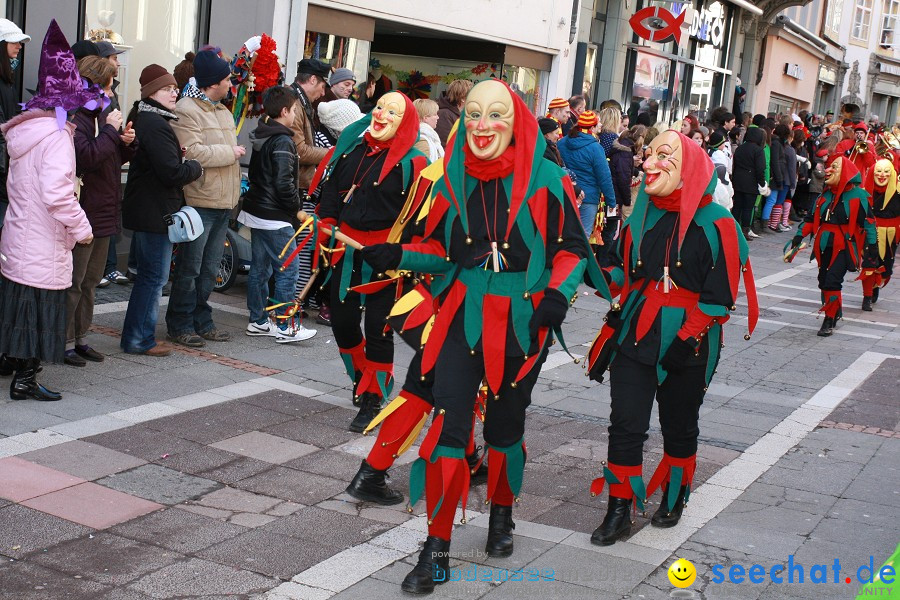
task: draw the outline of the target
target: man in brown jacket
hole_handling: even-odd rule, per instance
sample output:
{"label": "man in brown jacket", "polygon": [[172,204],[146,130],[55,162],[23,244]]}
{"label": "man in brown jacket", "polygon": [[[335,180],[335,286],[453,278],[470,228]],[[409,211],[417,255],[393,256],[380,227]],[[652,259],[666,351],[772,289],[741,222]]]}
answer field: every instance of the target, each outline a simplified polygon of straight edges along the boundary
{"label": "man in brown jacket", "polygon": [[187,159],[197,160],[205,170],[199,179],[184,187],[186,202],[200,213],[204,228],[203,234],[192,242],[179,244],[166,320],[169,340],[190,347],[204,347],[205,340],[221,342],[230,340],[229,333],[216,329],[208,302],[223,254],[226,230],[231,212],[239,198],[241,173],[239,161],[246,149],[237,145],[235,125],[230,111],[221,103],[230,88],[230,66],[212,50],[197,52],[194,61],[194,76],[198,85],[188,87],[176,106],[175,113],[179,118],[171,123]]}
{"label": "man in brown jacket", "polygon": [[313,103],[325,94],[330,68],[326,63],[315,59],[304,59],[298,62],[297,74],[294,82],[291,86],[298,96],[302,110],[296,111],[294,123],[291,128],[294,133],[293,139],[296,146],[299,160],[298,184],[302,191],[307,191],[317,166],[325,156],[327,149],[314,146],[314,119]]}

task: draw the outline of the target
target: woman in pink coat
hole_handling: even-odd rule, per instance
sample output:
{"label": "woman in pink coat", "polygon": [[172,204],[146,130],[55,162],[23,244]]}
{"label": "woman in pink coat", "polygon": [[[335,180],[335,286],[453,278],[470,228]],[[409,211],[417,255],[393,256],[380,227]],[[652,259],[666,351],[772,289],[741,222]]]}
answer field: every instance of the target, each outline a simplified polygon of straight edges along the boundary
{"label": "woman in pink coat", "polygon": [[59,400],[62,396],[38,384],[35,379],[41,361],[62,362],[65,348],[65,291],[72,283],[72,249],[76,243],[87,244],[93,240],[91,227],[75,196],[75,158],[73,138],[74,125],[68,122],[68,112],[102,101],[99,88],[86,89],[83,85],[71,49],[56,22],[52,20],[43,44],[39,70],[38,93],[26,104],[24,112],[0,126],[7,141],[10,161],[7,183],[9,205],[0,241],[0,350],[5,356],[6,367],[15,371],[10,390],[10,399]]}

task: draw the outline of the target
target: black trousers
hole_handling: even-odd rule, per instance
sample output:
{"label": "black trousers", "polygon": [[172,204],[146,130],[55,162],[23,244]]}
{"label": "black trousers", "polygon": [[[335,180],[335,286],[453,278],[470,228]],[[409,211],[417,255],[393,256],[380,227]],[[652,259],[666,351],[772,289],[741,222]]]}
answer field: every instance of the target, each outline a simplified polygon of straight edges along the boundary
{"label": "black trousers", "polygon": [[754,206],[757,195],[748,193],[735,191],[733,197],[733,206],[731,210],[733,216],[738,222],[741,227],[749,227],[751,224]]}
{"label": "black trousers", "polygon": [[824,291],[841,291],[846,273],[852,271],[857,271],[856,263],[847,249],[841,250],[833,263],[829,266],[831,262],[832,248],[828,248],[822,252],[819,268],[818,278],[819,288]]}
{"label": "black trousers", "polygon": [[643,445],[647,438],[654,397],[659,405],[659,419],[664,439],[664,451],[674,458],[686,458],[696,454],[697,446],[699,411],[705,392],[705,366],[688,367],[668,374],[662,385],[657,385],[656,367],[645,365],[618,353],[611,364],[611,423],[608,429],[609,433],[608,462],[624,466],[637,466],[643,463]]}
{"label": "black trousers", "polygon": [[[472,418],[476,396],[485,374],[483,353],[477,352],[472,356],[468,347],[451,332],[442,347],[435,366],[433,391],[435,410],[445,410],[443,427],[438,444],[455,448],[466,448],[473,423]],[[524,435],[526,409],[530,404],[532,391],[540,373],[540,368],[548,355],[546,348],[528,375],[513,388],[511,384],[524,363],[524,357],[506,357],[503,380],[497,401],[489,395],[486,406],[483,434],[485,442],[496,447],[508,447],[521,440]]]}
{"label": "black trousers", "polygon": [[[348,260],[342,259],[333,269],[330,282],[331,296],[332,328],[337,345],[343,349],[354,348],[362,342],[364,332],[366,341],[365,352],[367,360],[379,363],[392,364],[394,355],[393,334],[390,329],[385,333],[386,319],[394,303],[395,288],[391,286],[377,293],[366,295],[365,310],[361,311],[361,295],[354,292],[347,292],[344,302],[339,299],[340,283],[343,269],[348,268]],[[350,282],[351,287],[361,284],[361,273],[362,257],[360,252],[354,252],[353,271]]]}

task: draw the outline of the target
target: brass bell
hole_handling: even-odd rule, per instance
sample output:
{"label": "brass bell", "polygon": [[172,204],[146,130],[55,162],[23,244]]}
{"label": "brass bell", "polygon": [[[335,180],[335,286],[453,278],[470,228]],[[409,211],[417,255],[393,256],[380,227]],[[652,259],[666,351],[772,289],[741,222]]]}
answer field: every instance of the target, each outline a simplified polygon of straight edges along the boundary
{"label": "brass bell", "polygon": [[748,341],[751,339],[751,335],[748,333],[749,334],[745,334],[744,337],[745,340]]}
{"label": "brass bell", "polygon": [[517,383],[515,382],[511,382],[510,386],[512,389],[516,389],[517,387]]}
{"label": "brass bell", "polygon": [[675,266],[680,268],[682,266],[682,262],[679,260],[677,260]]}
{"label": "brass bell", "polygon": [[523,295],[523,299],[528,299],[530,298],[530,294],[527,290]]}
{"label": "brass bell", "polygon": [[561,237],[560,235],[557,239],[557,243],[562,243],[563,241],[562,235]]}
{"label": "brass bell", "polygon": [[467,245],[471,245],[473,242],[472,238],[468,236],[467,235],[465,242]]}
{"label": "brass bell", "polygon": [[636,263],[636,266],[640,268],[641,267],[643,266],[643,263],[641,259],[638,259]]}
{"label": "brass bell", "polygon": [[509,249],[510,247],[509,243],[505,241],[504,241],[501,246],[504,249]]}
{"label": "brass bell", "polygon": [[474,349],[471,349],[470,352],[469,352],[471,356],[474,356],[476,353]]}
{"label": "brass bell", "polygon": [[452,261],[451,260],[450,256],[449,255],[445,257],[445,261],[448,262]]}

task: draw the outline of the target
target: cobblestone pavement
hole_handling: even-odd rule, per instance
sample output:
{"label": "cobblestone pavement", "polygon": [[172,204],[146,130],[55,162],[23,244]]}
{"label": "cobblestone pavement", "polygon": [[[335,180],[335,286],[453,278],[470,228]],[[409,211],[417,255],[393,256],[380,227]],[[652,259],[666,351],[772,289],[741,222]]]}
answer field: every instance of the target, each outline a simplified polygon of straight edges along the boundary
{"label": "cobblestone pavement", "polygon": [[[414,562],[425,531],[422,502],[413,511],[357,503],[342,491],[374,441],[345,430],[353,414],[344,370],[328,328],[302,344],[276,345],[272,339],[246,337],[243,280],[227,295],[214,295],[216,324],[233,334],[233,340],[160,358],[124,355],[117,347],[128,285],[100,289],[92,345],[107,356],[105,362],[81,368],[47,365],[41,380],[66,395],[60,403],[0,401],[0,556],[0,597],[18,599],[285,598],[399,598],[399,582]],[[815,271],[801,256],[793,266],[779,260],[786,235],[767,235],[750,245],[764,314],[752,340],[744,342],[746,303],[726,327],[724,356],[701,410],[701,440],[697,482],[681,523],[669,531],[645,527],[648,519],[638,514],[631,538],[607,548],[592,547],[588,536],[605,514],[605,498],[590,498],[588,487],[606,454],[610,388],[587,381],[582,366],[558,350],[550,355],[536,389],[527,427],[528,461],[521,502],[515,506],[515,554],[507,559],[488,559],[482,553],[485,536],[484,487],[472,488],[468,525],[458,525],[451,546],[458,580],[436,588],[436,598],[854,598],[871,561],[876,571],[900,541],[900,402],[900,298],[889,285],[871,314],[860,312],[860,284],[847,281],[843,321],[832,338],[817,338]],[[565,336],[575,354],[585,353],[605,311],[604,303],[585,292],[567,318]],[[666,571],[676,557],[691,560],[698,579],[686,590],[672,587]],[[649,434],[645,472],[650,473],[661,457],[662,439],[656,426]],[[392,484],[405,490],[415,447],[392,470]],[[397,379],[402,379],[411,351],[397,344]],[[517,581],[515,570],[534,569],[542,581]]]}

